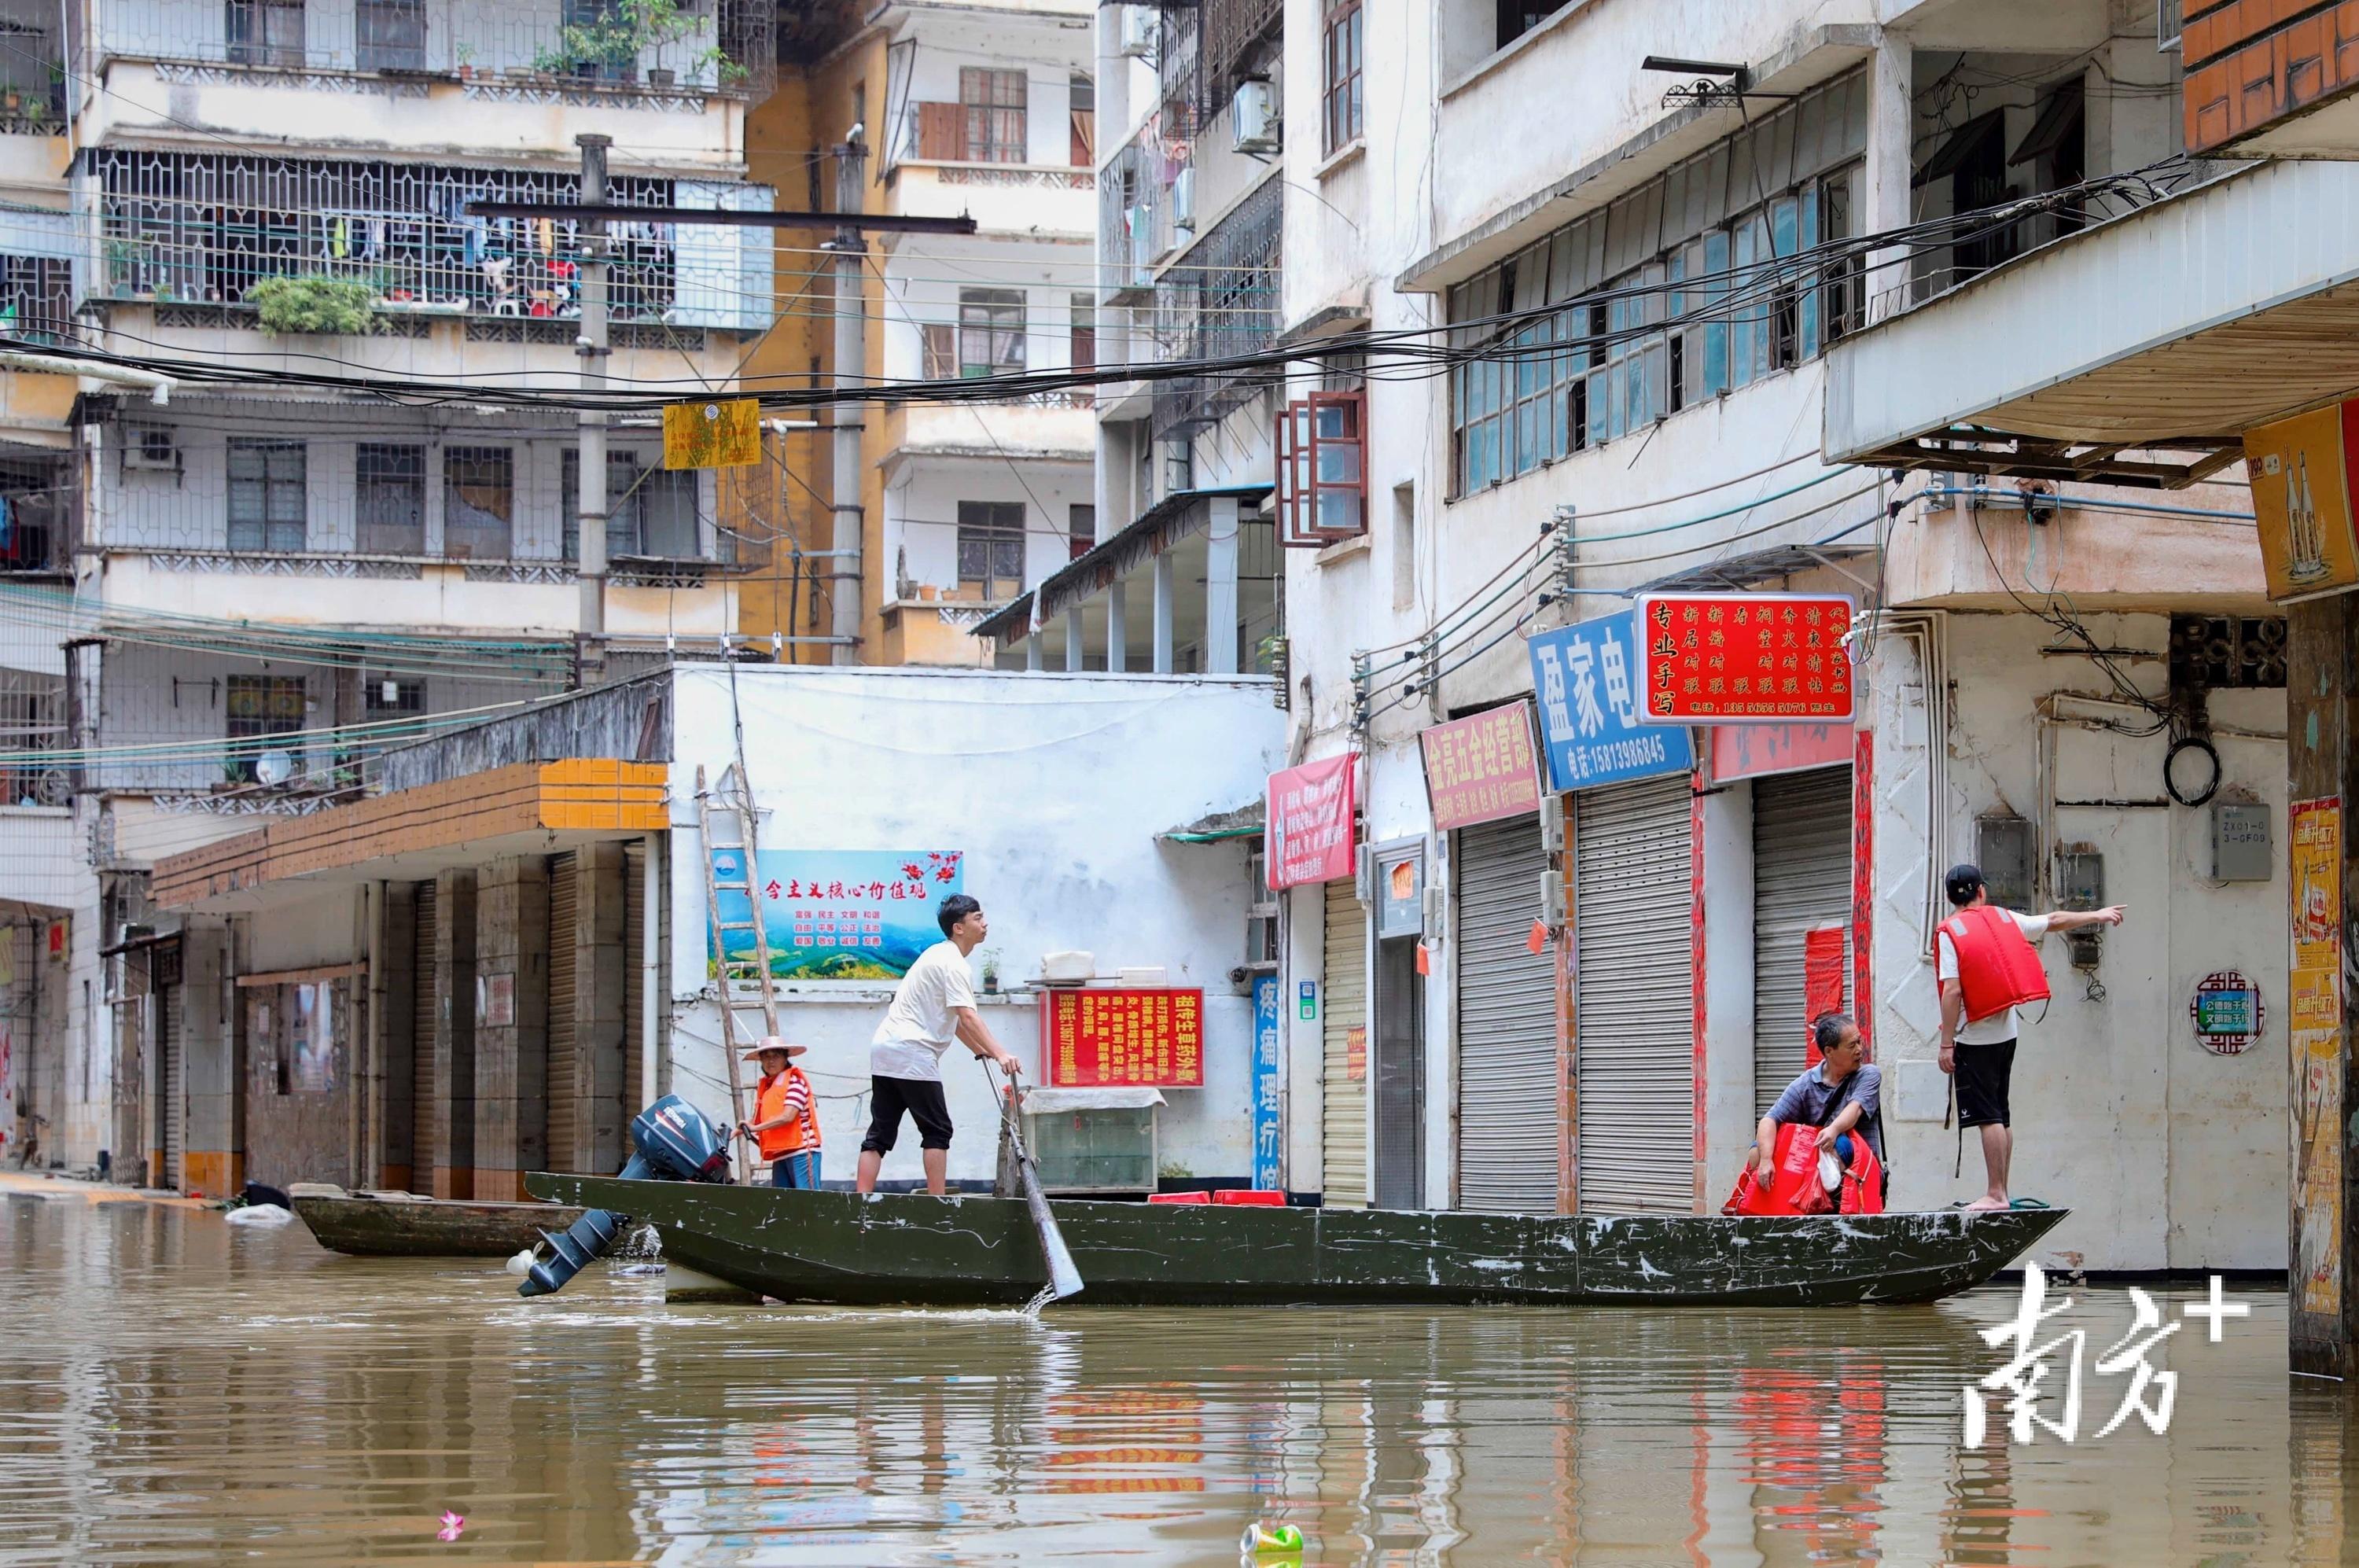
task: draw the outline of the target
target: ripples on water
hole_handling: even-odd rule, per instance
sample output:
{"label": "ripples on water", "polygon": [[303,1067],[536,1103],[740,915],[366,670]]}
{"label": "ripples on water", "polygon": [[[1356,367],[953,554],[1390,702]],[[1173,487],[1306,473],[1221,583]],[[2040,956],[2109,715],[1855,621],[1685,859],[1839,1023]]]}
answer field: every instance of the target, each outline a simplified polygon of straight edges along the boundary
{"label": "ripples on water", "polygon": [[[0,1562],[78,1563],[430,1562],[701,1564],[1234,1563],[1247,1523],[1292,1522],[1308,1549],[1265,1563],[2328,1563],[2346,1561],[2348,1407],[2334,1385],[2286,1382],[2281,1296],[2261,1293],[2217,1346],[2190,1323],[2157,1359],[2182,1376],[2169,1436],[2130,1423],[2100,1443],[2123,1380],[2087,1377],[2080,1443],[1959,1454],[1960,1388],[1996,1365],[1973,1331],[2011,1314],[2016,1292],[1995,1289],[1936,1307],[1822,1312],[1476,1310],[907,1312],[664,1306],[660,1280],[595,1268],[552,1301],[520,1302],[497,1260],[366,1261],[325,1253],[302,1228],[236,1233],[216,1214],[140,1203],[12,1198],[0,1205]],[[2123,1293],[2080,1290],[2081,1311],[2093,1358],[2129,1326]],[[467,1519],[457,1542],[435,1535],[445,1508]]]}

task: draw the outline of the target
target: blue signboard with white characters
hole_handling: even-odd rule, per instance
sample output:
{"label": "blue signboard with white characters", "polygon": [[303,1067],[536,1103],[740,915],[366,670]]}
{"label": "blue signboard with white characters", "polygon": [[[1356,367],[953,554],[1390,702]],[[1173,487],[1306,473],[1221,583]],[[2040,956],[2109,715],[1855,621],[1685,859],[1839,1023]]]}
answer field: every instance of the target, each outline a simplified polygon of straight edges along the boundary
{"label": "blue signboard with white characters", "polygon": [[1254,981],[1255,1036],[1252,1079],[1254,1137],[1254,1187],[1271,1192],[1281,1188],[1280,1149],[1281,1000],[1279,982],[1275,975],[1264,975]]}
{"label": "blue signboard with white characters", "polygon": [[1527,642],[1551,789],[1565,791],[1684,771],[1694,766],[1690,732],[1684,726],[1647,724],[1641,722],[1636,611],[1633,609],[1534,635]]}

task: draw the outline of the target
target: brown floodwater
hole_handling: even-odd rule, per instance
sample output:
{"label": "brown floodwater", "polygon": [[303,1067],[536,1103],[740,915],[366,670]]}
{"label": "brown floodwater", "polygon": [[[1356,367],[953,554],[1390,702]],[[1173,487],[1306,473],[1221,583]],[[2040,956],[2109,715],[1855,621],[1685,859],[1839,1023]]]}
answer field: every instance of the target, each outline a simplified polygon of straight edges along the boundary
{"label": "brown floodwater", "polygon": [[[2152,1358],[2180,1378],[2166,1436],[2132,1419],[2101,1440],[2130,1381],[2093,1367],[2133,1320],[2125,1290],[2087,1287],[2043,1334],[2086,1330],[2080,1435],[2071,1446],[2041,1430],[2028,1446],[1962,1448],[1962,1389],[2001,1362],[1976,1332],[2012,1316],[2019,1292],[1999,1286],[1936,1306],[1819,1312],[1530,1309],[949,1312],[666,1306],[658,1279],[599,1265],[556,1298],[525,1303],[495,1262],[355,1260],[323,1251],[304,1230],[230,1227],[217,1213],[146,1203],[0,1195],[0,1563],[649,1563],[700,1564],[1234,1563],[1249,1523],[1291,1523],[1306,1546],[1264,1563],[2337,1563],[2359,1555],[2345,1457],[2359,1437],[2339,1385],[2287,1378],[2281,1296],[2251,1291],[2216,1345],[2191,1321]],[[2169,1322],[2201,1291],[2156,1291]],[[439,1536],[445,1511],[464,1518],[456,1541]]]}

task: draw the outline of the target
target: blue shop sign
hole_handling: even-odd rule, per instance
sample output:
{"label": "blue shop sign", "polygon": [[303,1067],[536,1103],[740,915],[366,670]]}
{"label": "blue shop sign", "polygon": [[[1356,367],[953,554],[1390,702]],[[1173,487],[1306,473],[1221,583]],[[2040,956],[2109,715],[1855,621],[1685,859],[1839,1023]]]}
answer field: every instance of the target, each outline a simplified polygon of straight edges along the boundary
{"label": "blue shop sign", "polygon": [[1639,720],[1640,673],[1636,608],[1535,635],[1527,641],[1551,789],[1565,791],[1690,770],[1693,765],[1691,732],[1684,726],[1646,724]]}

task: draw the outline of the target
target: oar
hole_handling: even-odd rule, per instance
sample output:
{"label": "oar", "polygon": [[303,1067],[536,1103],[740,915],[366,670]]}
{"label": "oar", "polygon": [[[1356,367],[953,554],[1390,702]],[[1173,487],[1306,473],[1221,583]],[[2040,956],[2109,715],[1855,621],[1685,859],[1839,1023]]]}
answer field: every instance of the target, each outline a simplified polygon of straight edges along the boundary
{"label": "oar", "polygon": [[1051,1298],[1060,1300],[1077,1294],[1085,1287],[1038,1180],[1034,1164],[1022,1138],[1013,1073],[1009,1075],[1009,1090],[1003,1105],[1003,1126],[1015,1149],[1016,1161],[1027,1207],[1039,1237],[1048,1266]]}

